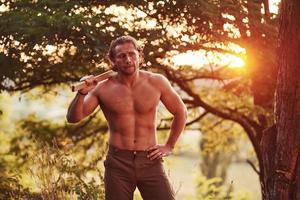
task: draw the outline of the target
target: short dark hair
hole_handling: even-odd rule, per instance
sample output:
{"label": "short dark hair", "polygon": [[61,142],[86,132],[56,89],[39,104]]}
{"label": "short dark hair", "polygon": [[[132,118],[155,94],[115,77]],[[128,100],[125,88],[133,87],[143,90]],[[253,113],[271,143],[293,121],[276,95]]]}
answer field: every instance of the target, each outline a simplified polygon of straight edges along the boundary
{"label": "short dark hair", "polygon": [[[115,47],[118,45],[128,43],[132,43],[136,49],[139,53],[141,60],[141,64],[144,60],[144,57],[143,50],[142,46],[139,45],[137,41],[134,37],[130,36],[126,35],[128,36],[121,36],[112,41],[111,43],[108,51],[107,56],[111,63],[113,63],[115,58]],[[113,68],[114,70],[114,67]]]}

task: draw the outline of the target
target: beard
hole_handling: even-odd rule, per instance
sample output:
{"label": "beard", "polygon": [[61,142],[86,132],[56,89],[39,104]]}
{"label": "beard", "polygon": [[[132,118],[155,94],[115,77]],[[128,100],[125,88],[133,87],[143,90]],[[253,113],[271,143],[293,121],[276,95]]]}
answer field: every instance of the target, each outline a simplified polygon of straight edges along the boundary
{"label": "beard", "polygon": [[117,72],[123,74],[123,75],[128,76],[132,75],[138,70],[139,66],[138,64],[134,64],[130,66],[127,66],[117,67]]}
{"label": "beard", "polygon": [[137,69],[136,67],[129,67],[127,68],[123,69],[125,70],[120,70],[122,74],[129,76],[135,73]]}

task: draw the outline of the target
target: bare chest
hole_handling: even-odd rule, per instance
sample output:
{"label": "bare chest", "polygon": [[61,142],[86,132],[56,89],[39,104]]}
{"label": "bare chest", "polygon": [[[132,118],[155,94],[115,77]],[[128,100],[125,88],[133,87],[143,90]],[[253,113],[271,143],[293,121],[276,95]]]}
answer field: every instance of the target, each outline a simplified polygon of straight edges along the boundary
{"label": "bare chest", "polygon": [[142,114],[147,113],[155,109],[159,102],[160,97],[160,93],[157,89],[152,86],[148,84],[143,85],[132,88],[129,88],[125,86],[119,85],[108,88],[105,91],[101,92],[100,103],[101,101],[101,107],[107,111],[111,113],[117,114],[136,113]]}

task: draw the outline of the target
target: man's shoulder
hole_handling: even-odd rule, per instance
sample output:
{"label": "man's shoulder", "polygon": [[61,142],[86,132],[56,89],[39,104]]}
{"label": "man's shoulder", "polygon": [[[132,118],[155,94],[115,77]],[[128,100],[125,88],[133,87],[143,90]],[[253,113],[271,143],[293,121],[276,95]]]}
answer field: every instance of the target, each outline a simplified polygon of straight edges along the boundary
{"label": "man's shoulder", "polygon": [[105,91],[110,88],[113,84],[113,82],[114,76],[113,76],[111,77],[110,77],[107,79],[101,81],[97,83],[96,87],[94,89],[94,94],[98,96],[100,96],[98,95],[102,93],[100,92],[101,90],[103,94],[103,91]]}
{"label": "man's shoulder", "polygon": [[145,71],[141,71],[146,78],[152,83],[157,83],[168,82],[167,78],[161,74],[153,72]]}
{"label": "man's shoulder", "polygon": [[112,75],[106,79],[102,81],[98,82],[97,86],[102,87],[108,87],[112,85],[117,84],[117,80],[116,82],[117,77],[117,73],[116,73]]}
{"label": "man's shoulder", "polygon": [[168,80],[164,75],[157,73],[145,71],[143,72],[146,77],[147,75],[148,83],[150,83],[152,87],[154,87],[159,90],[161,91],[165,91],[167,87],[168,89],[170,84]]}

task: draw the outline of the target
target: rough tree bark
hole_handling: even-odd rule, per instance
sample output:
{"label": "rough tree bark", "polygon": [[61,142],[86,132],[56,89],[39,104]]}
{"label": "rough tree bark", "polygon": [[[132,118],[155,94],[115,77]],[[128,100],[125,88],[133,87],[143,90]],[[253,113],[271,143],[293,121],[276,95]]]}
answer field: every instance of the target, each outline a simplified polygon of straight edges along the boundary
{"label": "rough tree bark", "polygon": [[265,176],[269,180],[265,183],[268,189],[266,194],[265,199],[288,200],[300,200],[300,54],[300,0],[283,0],[280,13],[278,61],[279,70],[276,90],[275,107],[275,117],[277,134],[273,134],[272,140],[276,143],[270,145],[272,151],[263,152],[265,158],[267,157],[272,158],[271,154],[274,154],[274,148],[275,150],[274,161],[268,160],[263,160],[275,165],[269,165],[269,169],[264,168]]}

